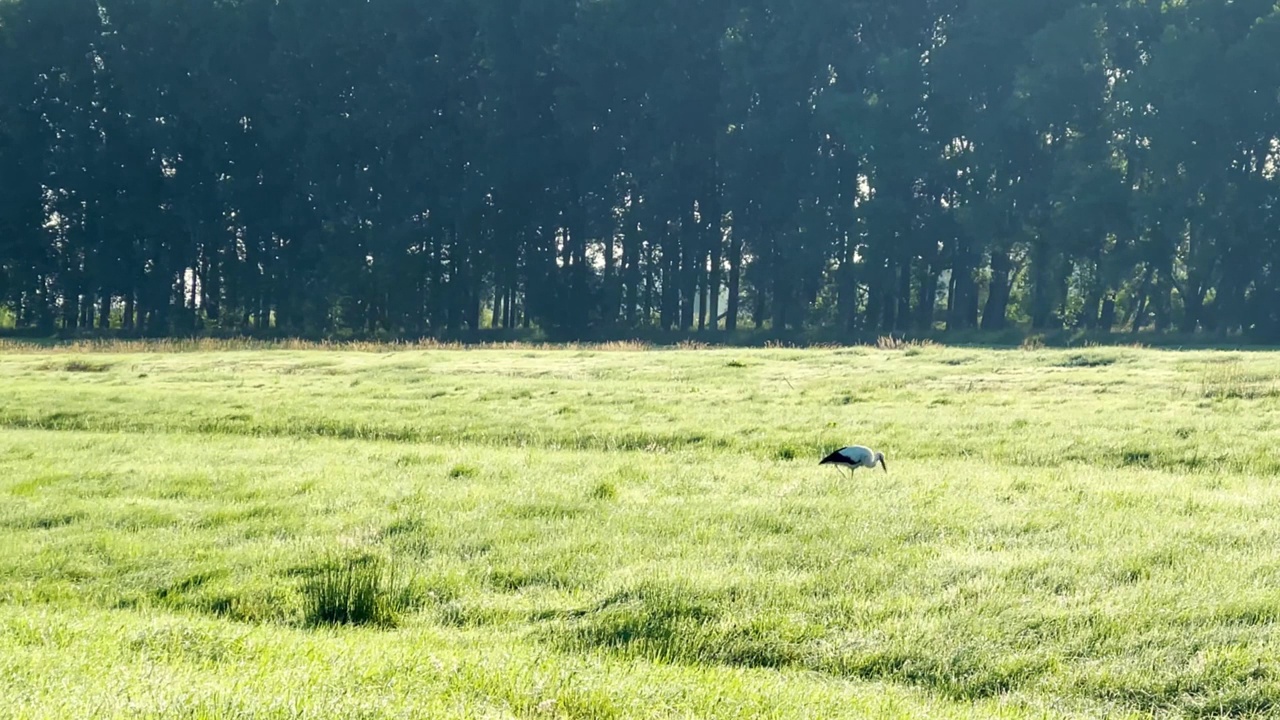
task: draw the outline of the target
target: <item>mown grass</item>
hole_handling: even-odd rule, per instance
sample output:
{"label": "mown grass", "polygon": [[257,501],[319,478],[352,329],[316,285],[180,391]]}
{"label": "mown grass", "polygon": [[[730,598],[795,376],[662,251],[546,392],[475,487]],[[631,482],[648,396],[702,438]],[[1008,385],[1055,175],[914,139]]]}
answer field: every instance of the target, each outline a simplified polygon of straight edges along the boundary
{"label": "mown grass", "polygon": [[[1280,468],[1280,357],[1269,353],[1167,352],[1129,348],[992,351],[885,342],[876,348],[747,350],[360,348],[136,348],[0,353],[0,697],[13,717],[825,717],[1269,717],[1280,713],[1280,490],[1272,482]],[[824,452],[853,441],[886,451],[892,472],[843,477],[815,463]]]}

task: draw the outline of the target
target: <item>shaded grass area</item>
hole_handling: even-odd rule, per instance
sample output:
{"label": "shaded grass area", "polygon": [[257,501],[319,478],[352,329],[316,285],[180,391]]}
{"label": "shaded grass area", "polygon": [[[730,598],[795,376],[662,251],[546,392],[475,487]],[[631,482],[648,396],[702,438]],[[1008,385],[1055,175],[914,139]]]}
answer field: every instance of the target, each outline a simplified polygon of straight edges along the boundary
{"label": "shaded grass area", "polygon": [[321,560],[301,587],[304,622],[309,625],[368,625],[380,627],[393,627],[399,623],[401,614],[415,604],[414,594],[409,582],[404,579],[398,566],[377,556],[364,555],[328,556]]}
{"label": "shaded grass area", "polygon": [[[406,443],[450,443],[574,450],[671,452],[701,450],[749,453],[761,459],[808,456],[847,442],[850,432],[873,435],[887,448],[921,458],[958,458],[1029,467],[1079,463],[1114,468],[1141,466],[1180,472],[1226,469],[1267,474],[1280,472],[1275,416],[1250,407],[1280,400],[1280,374],[1268,354],[1173,353],[1107,348],[1067,351],[975,351],[912,345],[905,350],[757,351],[751,364],[749,350],[694,353],[526,351],[364,353],[306,352],[113,355],[106,361],[16,355],[0,360],[0,370],[17,381],[0,390],[0,427],[14,429],[154,432],[263,437],[324,437]],[[1229,426],[1203,421],[1209,412],[1238,416]],[[65,372],[67,362],[105,367],[101,372]]]}
{"label": "shaded grass area", "polygon": [[[668,353],[415,353],[374,358],[338,353],[115,356],[102,372],[67,370],[64,357],[0,356],[0,369],[22,380],[0,388],[5,418],[80,412],[80,426],[8,423],[0,439],[0,692],[20,716],[193,717],[401,716],[462,717],[1266,717],[1278,711],[1280,492],[1271,482],[1280,408],[1274,395],[1207,391],[1274,381],[1269,357],[1108,349],[1089,363],[1059,351],[1016,353],[1025,363],[1009,366],[999,354],[915,346],[894,350]],[[887,450],[893,472],[844,478],[814,464],[822,451],[854,440]],[[335,435],[289,424],[291,419],[409,430],[415,435]],[[281,423],[281,432],[203,431],[198,423],[221,412],[244,415],[233,423]]]}
{"label": "shaded grass area", "polygon": [[[886,684],[847,685],[761,671],[708,666],[690,667],[598,656],[558,656],[510,643],[495,651],[499,639],[486,633],[424,627],[386,632],[319,632],[231,626],[215,621],[113,612],[38,612],[19,617],[0,606],[0,634],[12,654],[23,659],[22,680],[38,675],[83,678],[74,694],[29,682],[30,690],[6,695],[6,710],[19,715],[43,714],[51,717],[172,718],[418,717],[447,718],[506,717],[530,718],[803,717],[973,717],[925,694]],[[1049,711],[1018,711],[993,702],[967,706],[987,717],[1061,717]],[[96,663],[111,663],[112,674],[97,672]]]}

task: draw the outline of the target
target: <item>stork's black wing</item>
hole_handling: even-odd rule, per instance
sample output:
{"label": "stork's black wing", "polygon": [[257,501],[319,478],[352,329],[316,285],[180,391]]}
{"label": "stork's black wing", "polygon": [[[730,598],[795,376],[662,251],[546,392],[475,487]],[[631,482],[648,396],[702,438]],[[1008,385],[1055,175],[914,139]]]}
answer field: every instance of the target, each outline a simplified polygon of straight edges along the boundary
{"label": "stork's black wing", "polygon": [[823,459],[819,464],[840,464],[851,465],[852,463],[850,459],[837,450]]}

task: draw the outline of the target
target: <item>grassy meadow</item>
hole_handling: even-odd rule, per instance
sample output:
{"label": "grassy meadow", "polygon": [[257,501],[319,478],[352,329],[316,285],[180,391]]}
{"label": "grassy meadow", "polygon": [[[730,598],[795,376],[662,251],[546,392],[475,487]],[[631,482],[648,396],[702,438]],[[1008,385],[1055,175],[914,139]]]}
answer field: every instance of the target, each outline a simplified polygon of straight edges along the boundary
{"label": "grassy meadow", "polygon": [[[1280,353],[1093,348],[1070,350],[988,350],[918,346],[831,349],[455,348],[261,348],[130,344],[60,348],[0,344],[0,718],[1146,718],[1277,717],[1280,702]],[[856,441],[886,452],[889,472],[842,473],[815,463],[828,451]]]}

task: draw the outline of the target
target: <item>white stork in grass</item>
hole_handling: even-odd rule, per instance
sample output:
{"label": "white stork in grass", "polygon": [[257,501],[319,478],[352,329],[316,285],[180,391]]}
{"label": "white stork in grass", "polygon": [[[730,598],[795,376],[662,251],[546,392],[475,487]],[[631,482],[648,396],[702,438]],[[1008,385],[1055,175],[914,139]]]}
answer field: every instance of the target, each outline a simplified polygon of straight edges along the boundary
{"label": "white stork in grass", "polygon": [[835,451],[822,460],[820,464],[833,464],[839,467],[848,467],[851,472],[859,468],[874,468],[878,463],[887,474],[887,467],[883,453],[873,451],[865,446],[849,446]]}

